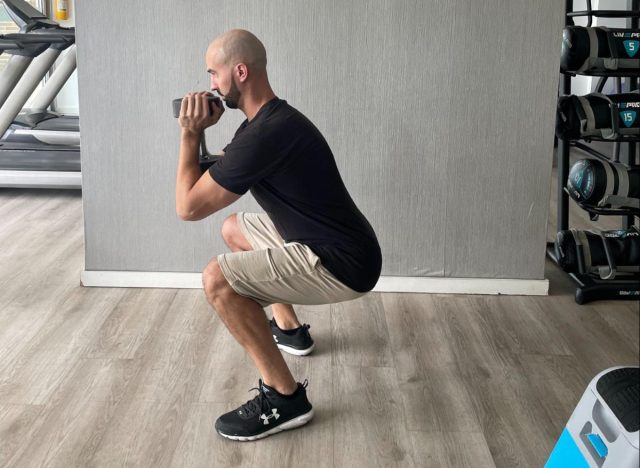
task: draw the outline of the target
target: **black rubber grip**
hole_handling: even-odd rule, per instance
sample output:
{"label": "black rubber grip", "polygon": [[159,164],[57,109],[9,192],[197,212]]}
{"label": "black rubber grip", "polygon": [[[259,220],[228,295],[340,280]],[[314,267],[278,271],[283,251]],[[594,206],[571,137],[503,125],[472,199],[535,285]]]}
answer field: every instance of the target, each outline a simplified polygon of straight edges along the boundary
{"label": "black rubber grip", "polygon": [[602,376],[598,381],[595,388],[623,426],[627,432],[631,433],[636,432],[640,429],[640,368],[633,368],[629,367],[614,370]]}

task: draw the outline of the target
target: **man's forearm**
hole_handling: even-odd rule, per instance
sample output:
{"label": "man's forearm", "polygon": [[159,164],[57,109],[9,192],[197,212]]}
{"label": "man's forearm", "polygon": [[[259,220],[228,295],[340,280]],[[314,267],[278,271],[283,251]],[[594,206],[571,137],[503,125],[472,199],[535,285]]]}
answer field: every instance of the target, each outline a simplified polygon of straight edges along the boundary
{"label": "man's forearm", "polygon": [[176,209],[178,213],[184,213],[189,211],[188,202],[188,196],[189,192],[199,179],[201,175],[199,163],[199,155],[200,135],[182,130],[181,135],[180,152],[177,172],[176,189]]}

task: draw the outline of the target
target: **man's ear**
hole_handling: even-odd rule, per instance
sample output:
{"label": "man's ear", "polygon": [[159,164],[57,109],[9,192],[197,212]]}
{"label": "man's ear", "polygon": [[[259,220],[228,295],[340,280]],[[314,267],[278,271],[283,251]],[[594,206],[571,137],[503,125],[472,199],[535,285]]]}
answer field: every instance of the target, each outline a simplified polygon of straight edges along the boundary
{"label": "man's ear", "polygon": [[238,63],[235,67],[235,72],[240,82],[245,82],[248,77],[249,73],[248,68],[245,63]]}

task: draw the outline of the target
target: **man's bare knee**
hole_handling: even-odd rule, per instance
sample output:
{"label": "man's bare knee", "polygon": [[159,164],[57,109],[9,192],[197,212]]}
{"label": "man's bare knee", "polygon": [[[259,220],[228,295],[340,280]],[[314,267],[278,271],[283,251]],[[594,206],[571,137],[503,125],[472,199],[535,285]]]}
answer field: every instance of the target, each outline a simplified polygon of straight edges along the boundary
{"label": "man's bare knee", "polygon": [[235,213],[225,219],[222,225],[221,232],[222,237],[227,246],[234,252],[239,251],[246,251],[253,250],[253,248],[244,236],[238,225],[237,214]]}
{"label": "man's bare knee", "polygon": [[213,306],[229,286],[229,285],[216,259],[213,259],[206,267],[202,273],[202,281],[205,294],[209,303]]}

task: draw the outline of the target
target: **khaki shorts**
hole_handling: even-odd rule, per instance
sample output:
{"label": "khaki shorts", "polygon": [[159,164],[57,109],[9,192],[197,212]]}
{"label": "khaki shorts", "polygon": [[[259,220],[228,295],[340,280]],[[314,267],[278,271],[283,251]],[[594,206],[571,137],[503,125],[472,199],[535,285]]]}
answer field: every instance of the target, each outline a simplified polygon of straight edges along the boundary
{"label": "khaki shorts", "polygon": [[314,305],[340,302],[355,299],[365,294],[351,289],[338,280],[322,265],[319,257],[307,246],[297,242],[285,243],[268,216],[263,213],[259,214],[238,212],[236,220],[241,231],[254,250],[221,254],[216,258],[225,277],[233,289],[240,295],[253,299],[263,307],[276,303]]}

